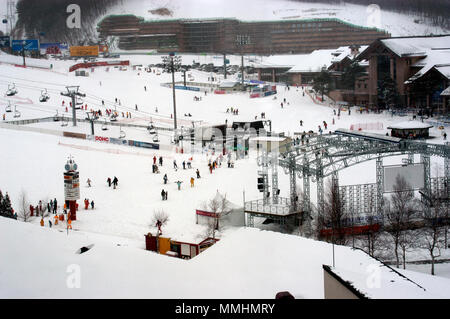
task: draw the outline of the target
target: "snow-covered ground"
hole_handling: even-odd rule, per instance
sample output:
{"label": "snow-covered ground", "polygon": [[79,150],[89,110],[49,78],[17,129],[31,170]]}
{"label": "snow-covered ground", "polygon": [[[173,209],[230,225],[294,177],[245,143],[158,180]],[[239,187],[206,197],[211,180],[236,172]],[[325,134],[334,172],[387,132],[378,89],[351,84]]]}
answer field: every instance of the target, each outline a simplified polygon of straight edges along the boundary
{"label": "snow-covered ground", "polygon": [[[235,168],[227,168],[225,164],[210,174],[207,167],[207,159],[218,157],[209,151],[181,154],[165,149],[160,151],[104,143],[0,127],[0,189],[10,194],[14,210],[20,210],[19,197],[23,191],[34,206],[41,200],[57,198],[61,205],[64,196],[63,171],[68,157],[72,156],[79,166],[81,187],[80,209],[72,232],[67,236],[64,223],[48,229],[48,217],[42,229],[37,218],[26,224],[1,220],[0,231],[7,238],[0,243],[0,255],[5,256],[0,263],[0,295],[6,297],[135,297],[170,298],[273,298],[277,291],[288,290],[298,298],[323,298],[322,264],[330,264],[330,245],[280,233],[241,228],[228,228],[220,233],[220,242],[188,262],[144,251],[144,234],[157,231],[151,223],[154,211],[162,209],[169,214],[169,222],[163,229],[164,235],[180,241],[197,242],[205,238],[206,227],[195,223],[195,209],[214,196],[217,190],[226,194],[231,202],[242,206],[244,194],[246,200],[258,199],[256,154],[252,152],[248,159],[235,161]],[[119,123],[147,124],[151,120],[155,123],[171,126],[172,90],[159,84],[170,81],[170,75],[142,72],[131,67],[125,70],[98,68],[87,77],[76,77],[67,70],[73,62],[57,61],[39,61],[27,59],[29,65],[53,64],[53,69],[20,68],[9,64],[0,63],[0,115],[6,114],[6,121],[15,120],[13,113],[4,112],[9,100],[20,112],[23,120],[67,114],[61,100],[70,101],[61,95],[67,85],[79,85],[89,109],[103,109],[101,101],[105,100],[105,107],[132,113],[132,119],[119,117]],[[372,132],[385,134],[390,124],[404,121],[405,117],[393,117],[387,114],[360,114],[354,110],[350,116],[345,111],[339,119],[333,115],[332,107],[315,104],[308,95],[303,96],[301,89],[279,85],[276,101],[272,97],[252,99],[245,93],[218,95],[176,90],[179,125],[191,126],[191,121],[218,124],[252,120],[262,112],[271,120],[273,130],[291,135],[295,132],[314,130],[326,120],[330,131],[360,123],[382,123],[383,129]],[[375,182],[375,163],[369,162],[340,172],[341,185]],[[84,123],[62,127],[60,122],[51,121],[27,126],[36,130],[69,131],[90,134],[90,126]],[[65,283],[67,265],[78,263],[86,276],[81,290],[68,290]],[[349,248],[341,247],[343,267],[349,269],[354,264],[368,262],[365,256],[352,254]],[[131,60],[131,65],[159,63],[161,56],[134,56],[122,57]],[[151,142],[151,136],[144,131],[122,127],[128,138]],[[289,197],[289,178],[280,170],[280,196]],[[152,159],[155,155],[165,158],[160,174],[151,174]],[[20,93],[13,97],[7,97],[3,94],[13,82]],[[118,130],[103,131],[97,126],[95,135],[117,137]],[[430,142],[443,143],[441,132],[434,126],[430,132],[435,138]],[[94,250],[77,256],[74,251],[93,242]],[[196,81],[206,82],[211,74],[192,71]],[[108,188],[106,178],[118,176],[119,184],[117,189]],[[189,179],[198,167],[202,178],[196,179],[194,188],[189,188]],[[193,169],[181,170],[181,162],[193,156]],[[95,210],[85,210],[82,202],[86,198],[95,201]],[[51,100],[41,104],[38,99],[43,89],[47,89]],[[2,55],[0,62],[21,62],[20,58]],[[432,158],[432,172],[442,166],[442,159]],[[437,275],[448,276],[448,266],[437,267]],[[225,112],[228,107],[239,108],[239,115],[230,115]],[[161,201],[161,189],[169,190],[168,201]],[[384,164],[402,163],[400,158],[388,158]],[[164,186],[162,177],[166,172],[170,182]],[[184,181],[179,192],[175,184],[177,180]],[[172,163],[175,158],[180,169],[174,171]],[[311,199],[316,199],[314,183],[311,189]],[[197,57],[181,56],[188,63]],[[214,56],[202,56],[205,61],[214,61]],[[280,103],[285,97],[289,104],[281,108]],[[86,112],[79,111],[77,117],[84,118]],[[87,187],[87,178],[92,179],[92,187]],[[184,117],[184,113],[191,113],[194,117]],[[121,101],[121,105],[115,104],[115,97]],[[150,283],[159,289],[148,289]],[[193,100],[201,94],[202,101]],[[27,263],[35,265],[27,270]],[[181,81],[181,73],[175,78]]]}

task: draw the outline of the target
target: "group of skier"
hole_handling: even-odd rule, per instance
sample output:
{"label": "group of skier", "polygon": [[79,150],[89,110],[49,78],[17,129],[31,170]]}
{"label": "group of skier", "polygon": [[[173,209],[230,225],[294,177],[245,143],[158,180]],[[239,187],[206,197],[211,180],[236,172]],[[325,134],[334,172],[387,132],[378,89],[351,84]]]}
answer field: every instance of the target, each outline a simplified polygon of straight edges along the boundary
{"label": "group of skier", "polygon": [[113,180],[112,181],[110,177],[108,177],[107,182],[109,187],[111,187],[111,185],[113,185],[113,189],[117,189],[116,188],[118,184],[118,179],[115,175]]}

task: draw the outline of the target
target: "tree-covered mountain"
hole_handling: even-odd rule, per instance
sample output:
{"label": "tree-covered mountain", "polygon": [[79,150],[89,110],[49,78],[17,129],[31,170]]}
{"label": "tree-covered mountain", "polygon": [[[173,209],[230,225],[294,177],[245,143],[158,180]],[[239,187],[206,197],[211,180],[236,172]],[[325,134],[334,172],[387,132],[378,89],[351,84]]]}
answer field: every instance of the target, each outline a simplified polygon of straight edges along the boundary
{"label": "tree-covered mountain", "polygon": [[367,5],[375,4],[379,5],[381,9],[406,14],[413,14],[422,17],[427,23],[444,28],[450,29],[450,0],[344,0],[346,1],[338,0],[291,0],[298,2],[321,3],[335,4],[348,3],[362,5]]}
{"label": "tree-covered mountain", "polygon": [[[17,9],[18,19],[14,33],[17,37],[22,36],[36,38],[40,35],[41,41],[55,41],[66,42],[70,44],[86,44],[95,38],[95,22],[99,16],[103,15],[110,6],[118,2],[118,0],[79,0],[75,1],[71,0],[19,0],[17,3]],[[71,13],[67,11],[67,7],[74,3],[79,4],[81,11],[81,28],[68,28],[66,22]]]}

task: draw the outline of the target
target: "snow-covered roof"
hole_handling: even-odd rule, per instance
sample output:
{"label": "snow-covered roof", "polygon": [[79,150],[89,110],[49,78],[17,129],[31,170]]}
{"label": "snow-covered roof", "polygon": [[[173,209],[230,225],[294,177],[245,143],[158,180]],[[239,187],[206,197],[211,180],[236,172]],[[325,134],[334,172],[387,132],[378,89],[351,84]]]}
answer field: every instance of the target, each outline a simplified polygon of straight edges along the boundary
{"label": "snow-covered roof", "polygon": [[352,50],[350,46],[344,46],[340,47],[333,52],[332,54],[333,58],[332,59],[332,63],[336,63],[340,62],[346,58],[347,57],[351,58],[349,59],[354,59],[366,49],[368,48],[368,45],[364,45],[359,47],[358,52],[355,56],[351,54]]}
{"label": "snow-covered roof", "polygon": [[450,73],[448,67],[450,64],[450,49],[444,50],[426,50],[426,57],[418,61],[411,66],[416,67],[421,67],[421,69],[404,83],[408,84],[420,78],[430,70],[434,68],[440,72],[446,77],[450,80]]}
{"label": "snow-covered roof", "polygon": [[335,49],[331,50],[316,50],[300,59],[296,65],[288,71],[288,73],[309,72],[320,72],[324,68],[328,68],[332,63],[332,59],[336,57],[332,55],[337,50]]}
{"label": "snow-covered roof", "polygon": [[221,82],[220,85],[221,88],[231,88],[239,84],[239,82]]}
{"label": "snow-covered roof", "polygon": [[424,129],[433,127],[434,126],[418,121],[411,120],[413,121],[406,121],[402,122],[392,125],[389,126],[388,129]]}
{"label": "snow-covered roof", "polygon": [[287,55],[277,55],[269,56],[268,58],[261,62],[256,62],[254,63],[254,67],[259,68],[289,68],[293,67],[300,61],[305,58],[308,54],[295,55],[289,54],[285,54]]}
{"label": "snow-covered roof", "polygon": [[[429,287],[438,284],[438,286],[442,285],[439,278],[433,280],[432,276],[414,276],[414,280],[408,277],[411,272],[407,271],[400,272],[374,259],[373,263],[365,269],[358,267],[350,269],[343,269],[338,267],[329,269],[355,289],[368,298],[373,299],[398,299],[411,298],[415,299],[422,298],[428,298],[439,291],[439,289],[433,289],[433,291],[428,291]],[[422,284],[428,283],[426,289]],[[432,285],[428,284],[433,282]]]}
{"label": "snow-covered roof", "polygon": [[433,49],[450,49],[450,34],[445,36],[425,37],[412,37],[396,38],[382,39],[381,42],[392,51],[399,56],[425,56],[428,50]]}
{"label": "snow-covered roof", "polygon": [[441,94],[443,96],[450,96],[450,86],[444,90]]}

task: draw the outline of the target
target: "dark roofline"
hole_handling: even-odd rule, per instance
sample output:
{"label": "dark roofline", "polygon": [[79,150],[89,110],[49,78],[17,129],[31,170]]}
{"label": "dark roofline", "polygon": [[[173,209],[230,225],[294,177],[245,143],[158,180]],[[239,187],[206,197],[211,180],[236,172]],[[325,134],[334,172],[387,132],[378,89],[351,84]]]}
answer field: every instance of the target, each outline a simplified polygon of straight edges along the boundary
{"label": "dark roofline", "polygon": [[369,297],[368,297],[354,287],[350,282],[346,281],[339,276],[331,270],[331,267],[327,265],[323,265],[323,269],[330,275],[354,294],[360,299],[369,299]]}

